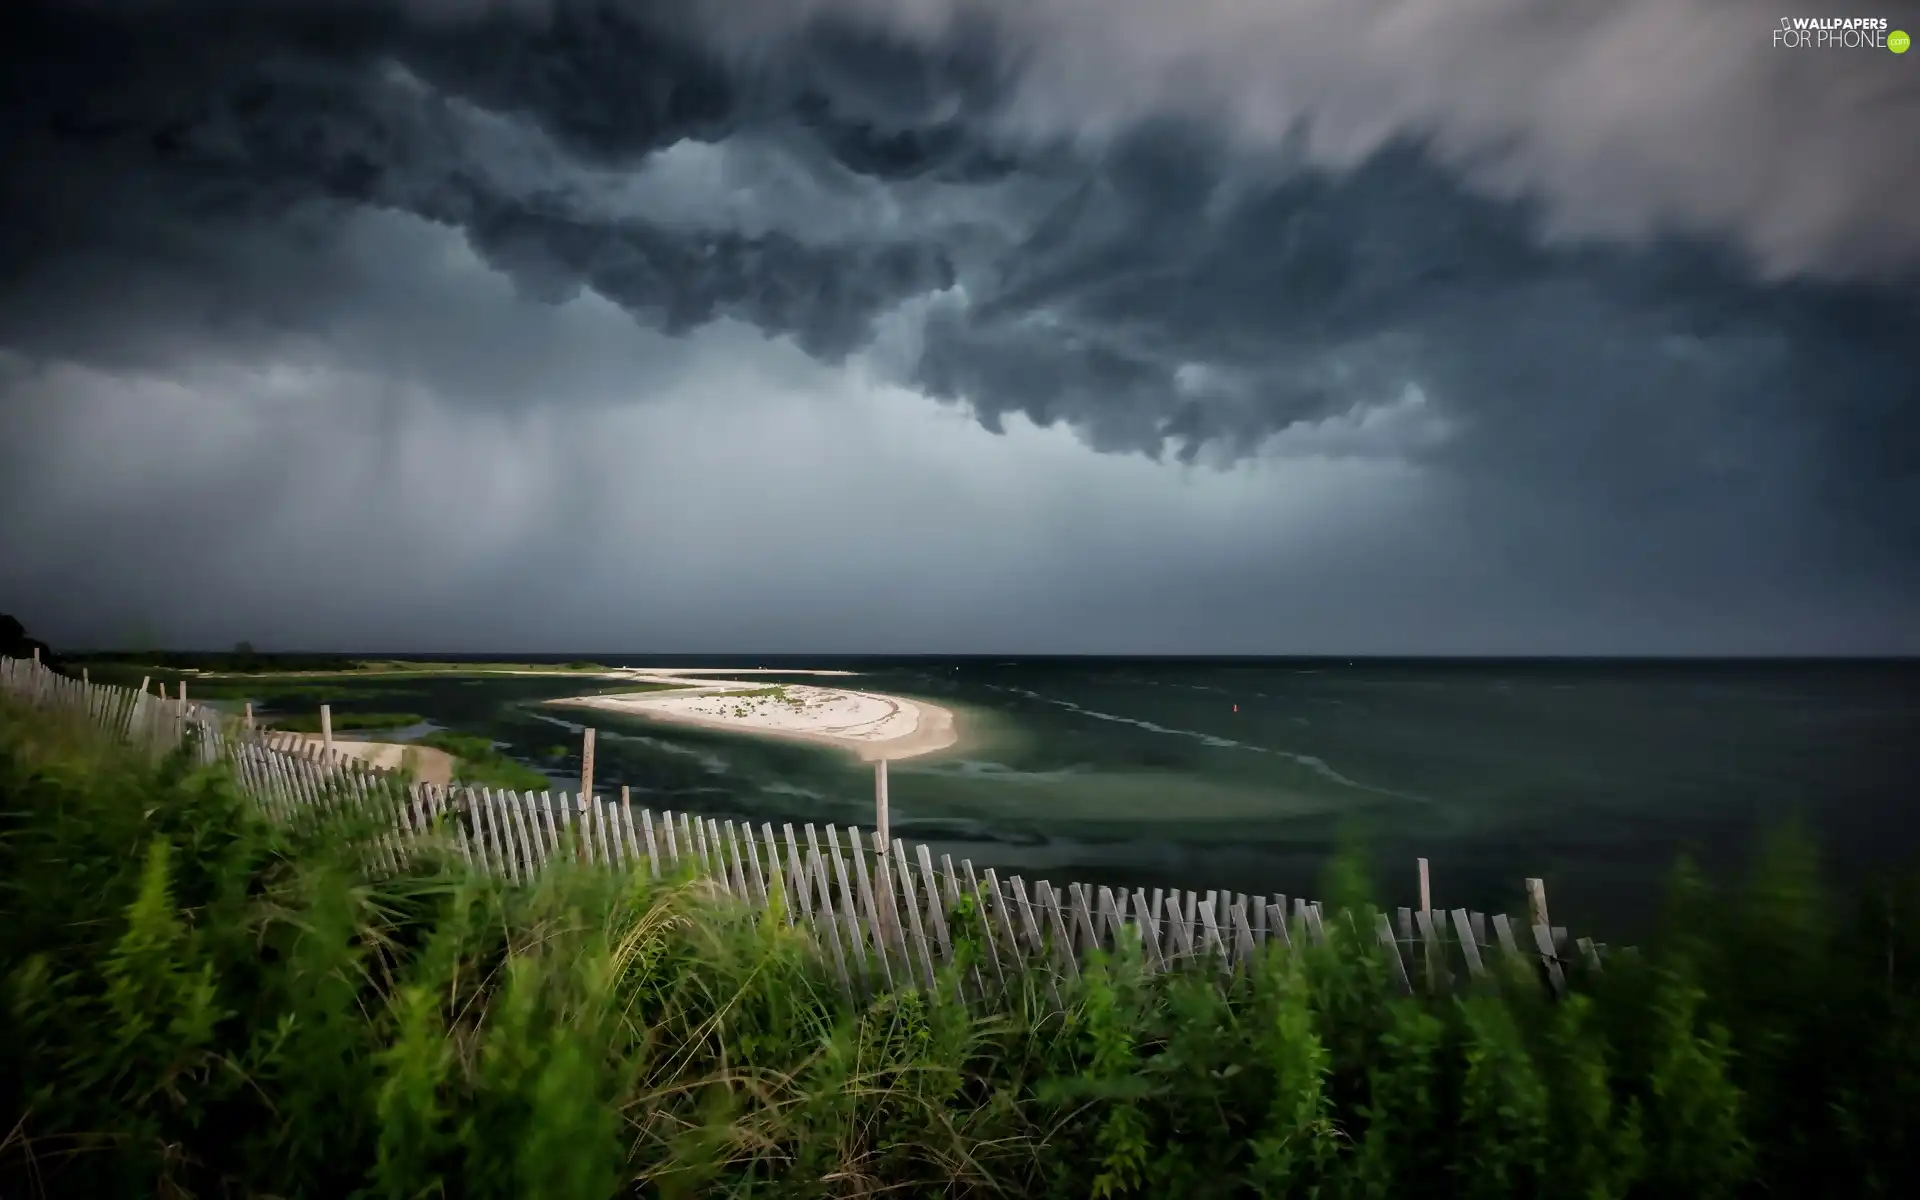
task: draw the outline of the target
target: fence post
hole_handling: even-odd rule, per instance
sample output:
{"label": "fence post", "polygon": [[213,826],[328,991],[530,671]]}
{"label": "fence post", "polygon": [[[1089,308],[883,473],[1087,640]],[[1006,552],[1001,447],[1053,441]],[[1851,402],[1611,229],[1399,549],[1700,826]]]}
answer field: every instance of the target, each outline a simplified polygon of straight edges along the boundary
{"label": "fence post", "polygon": [[1431,991],[1440,966],[1436,959],[1435,945],[1432,936],[1433,926],[1429,863],[1426,857],[1417,858],[1419,890],[1419,911],[1422,916],[1421,929],[1423,933],[1423,969],[1428,986]]}
{"label": "fence post", "polygon": [[593,793],[593,783],[595,752],[595,729],[586,727],[583,731],[582,763],[579,795],[583,812],[590,803]]}
{"label": "fence post", "polygon": [[245,727],[251,732],[255,727],[255,722],[252,701],[247,701],[245,705]]}
{"label": "fence post", "polygon": [[38,646],[32,647],[32,661],[37,669],[40,665],[40,650]]}
{"label": "fence post", "polygon": [[333,741],[330,704],[322,704],[320,708],[321,730],[324,750],[330,754],[333,749]]}
{"label": "fence post", "polygon": [[178,683],[178,700],[183,706],[187,698],[187,689],[184,677]]}
{"label": "fence post", "polygon": [[90,686],[90,677],[89,668],[82,666],[82,684]]}
{"label": "fence post", "polygon": [[875,789],[876,819],[875,830],[880,848],[884,853],[889,843],[890,837],[887,760],[883,757],[875,763]]}
{"label": "fence post", "polygon": [[1548,913],[1543,879],[1530,878],[1525,881],[1529,904],[1529,916],[1530,924],[1536,926],[1549,926]]}

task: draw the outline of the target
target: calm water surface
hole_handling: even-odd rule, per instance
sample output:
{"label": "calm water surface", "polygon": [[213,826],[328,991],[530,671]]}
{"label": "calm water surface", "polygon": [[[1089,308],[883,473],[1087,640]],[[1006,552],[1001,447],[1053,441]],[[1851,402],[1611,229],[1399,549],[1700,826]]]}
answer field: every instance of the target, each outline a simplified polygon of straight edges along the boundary
{"label": "calm water surface", "polygon": [[[859,686],[932,699],[959,712],[968,739],[954,754],[893,764],[890,790],[894,832],[1003,871],[1064,880],[1317,895],[1320,871],[1343,826],[1358,824],[1374,846],[1390,902],[1412,901],[1416,855],[1432,859],[1436,904],[1513,908],[1521,877],[1544,875],[1557,920],[1601,931],[1630,928],[1649,912],[1661,876],[1683,849],[1720,871],[1738,863],[1759,824],[1797,813],[1817,830],[1835,868],[1846,875],[1920,853],[1914,784],[1920,780],[1920,663],[1503,663],[949,659],[931,660],[628,659],[599,655],[606,663],[841,667],[862,672]],[[597,715],[599,791],[632,786],[638,803],[769,822],[871,824],[871,768],[830,751]],[[532,702],[580,690],[578,680],[398,680],[336,707],[418,711],[445,725],[491,735],[569,787],[578,773],[576,724]]]}

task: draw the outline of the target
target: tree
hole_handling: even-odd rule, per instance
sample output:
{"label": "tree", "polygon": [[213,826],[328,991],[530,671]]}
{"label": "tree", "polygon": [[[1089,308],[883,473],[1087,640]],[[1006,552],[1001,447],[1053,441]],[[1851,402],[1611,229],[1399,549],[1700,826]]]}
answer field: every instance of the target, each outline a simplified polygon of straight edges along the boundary
{"label": "tree", "polygon": [[0,614],[0,656],[22,659],[31,659],[37,649],[43,664],[57,670],[62,666],[48,644],[28,636],[22,623],[16,618],[8,614]]}

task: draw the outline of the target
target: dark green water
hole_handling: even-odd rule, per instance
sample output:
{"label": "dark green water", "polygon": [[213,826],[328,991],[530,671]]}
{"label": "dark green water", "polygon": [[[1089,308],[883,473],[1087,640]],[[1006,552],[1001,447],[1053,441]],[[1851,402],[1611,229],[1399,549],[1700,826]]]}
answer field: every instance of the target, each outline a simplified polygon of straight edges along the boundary
{"label": "dark green water", "polygon": [[[1260,662],[919,660],[629,659],[595,656],[614,664],[842,667],[862,672],[857,687],[924,697],[956,709],[968,735],[956,752],[891,766],[893,830],[980,864],[1050,879],[1317,895],[1320,872],[1345,823],[1358,822],[1376,851],[1389,901],[1413,901],[1416,855],[1432,860],[1436,904],[1514,909],[1521,878],[1544,875],[1557,921],[1600,931],[1629,929],[1649,913],[1662,876],[1683,849],[1720,871],[1738,865],[1760,824],[1797,812],[1814,828],[1842,878],[1920,853],[1915,785],[1920,779],[1920,663]],[[632,786],[638,803],[763,821],[872,824],[872,768],[830,750],[596,715],[599,792]],[[539,709],[534,700],[579,692],[580,680],[413,680],[366,686],[363,698],[336,707],[420,711],[451,727],[490,734],[570,788],[577,778],[577,713]]]}

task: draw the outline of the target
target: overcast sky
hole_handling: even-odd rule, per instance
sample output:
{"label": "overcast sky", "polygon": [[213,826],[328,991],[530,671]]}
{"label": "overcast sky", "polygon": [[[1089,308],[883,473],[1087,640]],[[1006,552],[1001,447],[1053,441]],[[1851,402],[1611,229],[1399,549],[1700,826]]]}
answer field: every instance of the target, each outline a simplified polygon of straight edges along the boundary
{"label": "overcast sky", "polygon": [[[7,0],[0,21],[0,607],[55,644],[507,652],[1307,653],[1920,653],[1920,53],[1772,46],[1776,9],[1745,0],[241,0]],[[1913,2],[1792,8],[1879,17],[1920,34]]]}

